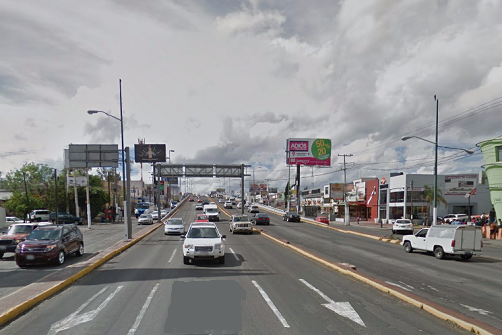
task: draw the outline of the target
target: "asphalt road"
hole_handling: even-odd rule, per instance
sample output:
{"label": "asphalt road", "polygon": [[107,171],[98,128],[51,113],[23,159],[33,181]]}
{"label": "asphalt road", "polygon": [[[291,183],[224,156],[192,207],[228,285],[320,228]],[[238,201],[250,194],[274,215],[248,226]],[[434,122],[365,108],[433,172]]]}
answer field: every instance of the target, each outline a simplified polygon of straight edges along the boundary
{"label": "asphalt road", "polygon": [[[502,302],[500,298],[500,286],[502,275],[502,262],[498,260],[492,260],[481,257],[474,257],[468,261],[463,261],[455,257],[449,257],[444,260],[439,260],[427,253],[415,252],[408,255],[399,244],[392,244],[301,222],[288,222],[282,221],[282,217],[272,213],[268,213],[272,223],[268,226],[258,226],[266,233],[300,247],[333,262],[348,263],[356,266],[358,272],[364,273],[397,287],[401,288],[456,311],[491,325],[498,329],[502,329]],[[235,209],[230,212],[240,213],[240,209]]]}
{"label": "asphalt road", "polygon": [[[125,232],[124,224],[121,223],[109,224],[93,224],[90,230],[87,225],[79,227],[84,237],[84,255],[81,257],[68,257],[63,266],[50,265],[40,266],[36,266],[22,269],[17,266],[15,262],[13,253],[6,253],[0,260],[0,290],[0,298],[5,296],[20,288],[24,287],[68,266],[80,262],[89,258],[120,240],[124,238]],[[133,234],[147,227],[142,225],[137,225],[137,221],[133,217]]]}
{"label": "asphalt road", "polygon": [[[178,236],[165,236],[161,228],[120,255],[75,283],[67,289],[41,304],[1,329],[0,334],[129,334],[225,334],[209,330],[227,330],[233,334],[469,334],[466,330],[460,329],[396,298],[348,276],[342,275],[275,243],[259,234],[247,235],[228,234],[228,221],[217,223],[221,233],[227,234],[226,245],[227,249],[225,266],[212,263],[197,263],[193,265],[182,265],[182,242]],[[177,215],[190,223],[196,215],[193,203],[186,203]]]}

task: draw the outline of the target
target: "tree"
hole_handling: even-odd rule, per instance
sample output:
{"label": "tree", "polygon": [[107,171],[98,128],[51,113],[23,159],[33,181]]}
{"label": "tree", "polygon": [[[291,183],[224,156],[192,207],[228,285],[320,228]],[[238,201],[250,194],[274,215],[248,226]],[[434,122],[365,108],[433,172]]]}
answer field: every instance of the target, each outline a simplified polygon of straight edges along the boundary
{"label": "tree", "polygon": [[[426,222],[429,222],[429,217],[430,209],[434,204],[434,188],[427,185],[424,185],[424,200],[427,204],[427,208],[426,211],[427,215]],[[440,189],[437,189],[437,191],[436,200],[439,205],[441,203],[447,206],[447,202],[445,198],[444,198]]]}
{"label": "tree", "polygon": [[23,214],[24,218],[32,209],[43,208],[54,209],[54,193],[53,189],[54,183],[53,178],[54,170],[45,165],[30,163],[25,163],[21,169],[13,171],[7,173],[5,179],[2,183],[5,189],[13,192],[12,198],[7,201],[5,205],[7,209],[14,211],[18,215]]}

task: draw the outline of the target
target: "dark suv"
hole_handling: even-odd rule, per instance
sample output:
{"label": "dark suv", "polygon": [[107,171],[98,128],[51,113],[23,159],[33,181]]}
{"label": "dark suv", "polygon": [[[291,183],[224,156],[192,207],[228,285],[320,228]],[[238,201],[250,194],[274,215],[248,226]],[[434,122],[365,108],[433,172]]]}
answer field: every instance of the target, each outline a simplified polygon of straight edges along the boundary
{"label": "dark suv", "polygon": [[18,244],[15,250],[15,258],[17,266],[22,267],[33,264],[48,263],[54,262],[59,265],[63,264],[67,255],[74,254],[81,257],[84,252],[84,246],[82,233],[78,227],[74,225],[49,225],[45,226],[40,226],[27,236],[25,241]]}
{"label": "dark suv", "polygon": [[294,222],[300,222],[300,217],[298,213],[294,212],[285,212],[285,214],[283,216],[283,221]]}
{"label": "dark suv", "polygon": [[[80,224],[82,223],[82,219],[78,217],[76,217],[68,213],[64,212],[58,212],[58,223],[61,224],[65,224],[69,223]],[[49,214],[49,222],[54,223],[56,223],[56,214],[57,213],[53,212]]]}

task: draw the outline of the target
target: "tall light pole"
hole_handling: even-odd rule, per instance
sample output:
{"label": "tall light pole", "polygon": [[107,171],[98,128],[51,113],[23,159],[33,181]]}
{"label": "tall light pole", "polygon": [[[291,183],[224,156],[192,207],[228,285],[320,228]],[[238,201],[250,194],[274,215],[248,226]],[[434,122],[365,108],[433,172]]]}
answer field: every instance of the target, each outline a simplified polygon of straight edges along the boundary
{"label": "tall light pole", "polygon": [[[121,122],[121,136],[122,158],[122,171],[123,181],[122,183],[124,208],[123,209],[123,215],[125,224],[127,225],[127,219],[130,215],[126,215],[126,209],[130,212],[130,208],[128,208],[126,200],[126,185],[125,162],[125,156],[124,139],[123,120],[122,103],[121,80],[119,78],[119,86],[120,108],[120,119],[106,112],[97,110],[88,110],[87,113],[91,115],[98,113],[102,113],[117,120]],[[132,236],[127,236],[129,240]]]}
{"label": "tall light pole", "polygon": [[437,224],[437,179],[438,157],[438,148],[441,148],[464,151],[469,154],[473,154],[474,151],[456,147],[442,146],[438,145],[438,106],[439,102],[435,95],[436,103],[436,124],[435,137],[436,141],[435,142],[416,136],[408,136],[402,137],[402,141],[405,141],[411,138],[416,138],[429,143],[434,144],[435,151],[434,172],[434,195],[433,220],[432,224],[435,225]]}
{"label": "tall light pole", "polygon": [[337,156],[343,156],[344,160],[343,164],[344,176],[344,186],[343,190],[344,200],[345,211],[344,216],[344,224],[348,226],[349,224],[350,226],[350,214],[349,207],[347,202],[346,191],[346,160],[345,162],[346,157],[351,157],[354,155],[350,154],[340,154]]}
{"label": "tall light pole", "polygon": [[[169,206],[168,208],[170,208],[170,205],[169,202],[171,199],[171,189],[169,181],[168,182],[168,186],[169,190],[167,194],[167,198],[166,205]],[[170,156],[171,152],[176,152],[173,150],[168,150],[168,156],[169,164],[171,164]]]}

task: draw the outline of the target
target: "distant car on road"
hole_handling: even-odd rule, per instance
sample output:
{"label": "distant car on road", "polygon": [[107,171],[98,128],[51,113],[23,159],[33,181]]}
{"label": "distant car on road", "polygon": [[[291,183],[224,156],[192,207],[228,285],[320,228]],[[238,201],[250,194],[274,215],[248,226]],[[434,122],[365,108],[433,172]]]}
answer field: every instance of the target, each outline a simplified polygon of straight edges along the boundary
{"label": "distant car on road", "polygon": [[61,265],[65,262],[66,257],[71,254],[78,256],[82,256],[84,252],[84,247],[83,236],[79,228],[75,225],[45,225],[37,228],[29,234],[24,242],[19,243],[15,251],[15,257],[16,263],[19,267],[23,267],[34,264],[55,262],[56,264]]}
{"label": "distant car on road", "polygon": [[398,232],[402,234],[413,234],[414,230],[412,221],[408,219],[398,219],[393,223],[392,232],[393,234],[398,233]]}
{"label": "distant car on road", "polygon": [[329,220],[327,216],[322,216],[320,215],[315,217],[315,221],[322,223],[329,224]]}
{"label": "distant car on road", "polygon": [[268,215],[264,213],[256,213],[251,219],[252,222],[257,225],[262,224],[269,225],[270,223],[270,219]]}
{"label": "distant car on road", "polygon": [[259,213],[259,207],[256,205],[252,205],[248,208],[248,212],[251,213]]}
{"label": "distant car on road", "polygon": [[209,222],[208,216],[205,214],[198,214],[197,213],[195,222]]}
{"label": "distant car on road", "polygon": [[216,226],[211,223],[205,223],[207,224],[193,225],[189,228],[187,235],[182,234],[181,236],[184,240],[183,245],[183,264],[189,264],[191,259],[193,261],[201,259],[210,260],[217,260],[221,264],[225,264],[225,247],[224,240],[227,236],[221,235]]}
{"label": "distant car on road", "polygon": [[36,222],[49,221],[49,216],[51,212],[51,211],[43,209],[36,209],[38,210],[33,210],[27,215],[26,219],[31,221],[32,222]]}
{"label": "distant car on road", "polygon": [[0,258],[2,258],[5,252],[10,252],[14,253],[16,248],[19,243],[23,242],[26,238],[32,231],[38,227],[38,223],[16,223],[10,225],[8,229],[0,236]]}
{"label": "distant car on road", "polygon": [[[71,214],[64,212],[58,212],[58,216],[57,214],[59,224],[80,224],[84,221],[83,220],[82,218],[76,217]],[[56,214],[57,213],[53,212],[49,214],[49,219],[48,221],[52,223],[56,223]]]}
{"label": "distant car on road", "polygon": [[300,222],[301,219],[298,213],[294,212],[285,212],[283,216],[283,221],[292,222]]}
{"label": "distant car on road", "polygon": [[185,234],[186,231],[185,224],[182,218],[170,218],[165,222],[164,227],[164,233],[165,235],[172,234]]}
{"label": "distant car on road", "polygon": [[21,219],[17,217],[13,216],[7,216],[6,219],[6,223],[10,224],[19,223],[23,223],[25,222]]}
{"label": "distant car on road", "polygon": [[139,218],[138,219],[138,225],[147,224],[153,224],[153,218],[151,214],[141,214]]}
{"label": "distant car on road", "polygon": [[228,209],[232,209],[233,207],[233,206],[232,202],[228,201],[224,203],[224,208]]}
{"label": "distant car on road", "polygon": [[229,231],[233,233],[234,234],[238,232],[244,232],[250,234],[252,234],[253,230],[252,223],[247,215],[232,215],[232,216],[229,223]]}

